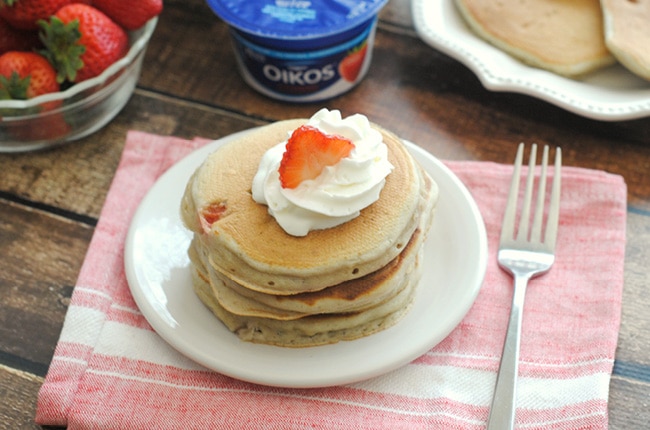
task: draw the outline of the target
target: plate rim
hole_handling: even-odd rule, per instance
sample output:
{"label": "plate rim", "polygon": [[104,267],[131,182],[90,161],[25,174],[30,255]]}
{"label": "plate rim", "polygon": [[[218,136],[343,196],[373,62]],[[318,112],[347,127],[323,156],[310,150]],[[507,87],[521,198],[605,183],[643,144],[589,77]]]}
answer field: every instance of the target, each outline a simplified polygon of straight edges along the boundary
{"label": "plate rim", "polygon": [[[437,337],[431,337],[429,342],[419,342],[416,349],[413,346],[398,359],[394,358],[388,362],[380,363],[358,372],[326,377],[318,375],[297,378],[288,376],[250,374],[237,369],[238,366],[215,365],[214,361],[201,352],[196,350],[188,339],[179,338],[173,334],[174,330],[167,326],[145,295],[132,265],[134,252],[134,240],[140,220],[147,206],[159,187],[175,175],[191,164],[198,167],[196,159],[202,159],[222,145],[254,129],[249,129],[212,141],[192,152],[177,162],[158,178],[139,204],[129,226],[124,249],[124,265],[128,286],[139,310],[157,334],[168,344],[189,359],[207,368],[227,376],[248,382],[270,386],[289,388],[310,388],[334,386],[359,382],[395,370],[422,355],[439,343],[461,322],[475,301],[483,283],[487,269],[488,246],[486,228],[481,214],[471,194],[459,178],[441,161],[424,149],[408,141],[403,141],[416,159],[424,156],[446,175],[446,179],[453,183],[464,202],[471,210],[471,217],[477,230],[476,245],[477,260],[472,284],[467,293],[468,297],[452,323],[447,326],[445,331],[439,331]],[[245,350],[280,351],[279,355],[293,354],[286,351],[303,351],[296,355],[318,360],[320,351],[325,351],[322,355],[327,355],[328,350],[354,351],[354,345],[365,346],[383,332],[355,340],[329,345],[306,348],[285,348],[240,341],[235,334],[228,332],[232,340]],[[394,326],[384,331],[391,330]]]}
{"label": "plate rim", "polygon": [[[617,121],[638,119],[650,116],[650,81],[648,85],[648,92],[644,91],[634,102],[613,101],[607,102],[591,99],[574,91],[581,85],[596,90],[605,89],[524,64],[497,48],[477,36],[466,27],[453,26],[467,41],[457,39],[453,34],[445,31],[454,25],[448,21],[441,25],[439,17],[443,15],[445,7],[451,7],[459,20],[462,19],[452,0],[412,0],[412,13],[416,32],[423,41],[432,47],[439,50],[465,65],[475,74],[486,89],[499,92],[514,92],[534,97],[581,116],[592,119],[604,121]],[[484,60],[489,57],[499,57],[500,64],[508,65],[508,70],[501,68],[497,70],[490,67]],[[622,69],[620,73],[643,81],[619,65],[613,65]],[[512,73],[513,68],[519,73]],[[565,91],[574,89],[573,93]]]}

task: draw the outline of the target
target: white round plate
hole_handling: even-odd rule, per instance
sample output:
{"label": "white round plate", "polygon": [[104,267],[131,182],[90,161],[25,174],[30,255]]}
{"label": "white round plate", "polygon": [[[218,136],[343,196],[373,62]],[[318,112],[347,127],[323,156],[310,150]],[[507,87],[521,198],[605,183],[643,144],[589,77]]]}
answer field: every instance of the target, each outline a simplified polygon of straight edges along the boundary
{"label": "white round plate", "polygon": [[192,289],[189,260],[186,253],[192,235],[180,221],[179,207],[185,186],[190,176],[209,154],[226,142],[238,137],[239,133],[211,143],[187,156],[162,175],[142,201],[132,221],[125,246],[125,264],[127,279],[133,296],[143,315],[159,335],[182,354],[210,369],[238,379],[266,385],[286,387],[318,387],[346,384],[374,377],[404,365],[423,354],[441,341],[457,326],[473,304],[483,280],[487,262],[487,240],[483,220],[473,199],[461,181],[443,164],[421,148],[408,143],[409,150],[437,182],[440,189],[440,198],[430,235],[425,244],[424,273],[412,308],[406,316],[394,326],[382,332],[357,340],[310,348],[285,348],[244,342],[231,332],[199,301]]}
{"label": "white round plate", "polygon": [[495,91],[507,91],[525,94],[541,99],[579,115],[597,120],[614,121],[640,118],[650,115],[650,82],[638,77],[617,64],[594,72],[580,80],[571,79],[540,69],[528,66],[495,47],[477,36],[468,28],[456,8],[453,0],[412,0],[412,10],[416,32],[427,44],[456,59],[472,70],[487,89]]}

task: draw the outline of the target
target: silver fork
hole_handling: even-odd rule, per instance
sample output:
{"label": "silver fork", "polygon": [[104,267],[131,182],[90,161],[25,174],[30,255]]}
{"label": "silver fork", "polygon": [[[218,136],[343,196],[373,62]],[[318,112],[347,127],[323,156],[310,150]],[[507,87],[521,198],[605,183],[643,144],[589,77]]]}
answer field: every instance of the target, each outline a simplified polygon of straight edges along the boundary
{"label": "silver fork", "polygon": [[533,143],[529,161],[529,166],[518,229],[515,230],[518,195],[524,147],[523,143],[518,147],[506,210],[503,221],[498,254],[498,262],[501,268],[514,276],[514,288],[511,311],[487,427],[488,430],[504,430],[514,428],[516,391],[521,331],[521,325],[526,287],[530,279],[548,272],[553,264],[559,217],[561,177],[561,149],[556,147],[554,173],[548,215],[544,235],[542,235],[549,146],[543,148],[541,173],[538,183],[538,191],[535,210],[530,229],[530,215],[535,173],[537,145]]}

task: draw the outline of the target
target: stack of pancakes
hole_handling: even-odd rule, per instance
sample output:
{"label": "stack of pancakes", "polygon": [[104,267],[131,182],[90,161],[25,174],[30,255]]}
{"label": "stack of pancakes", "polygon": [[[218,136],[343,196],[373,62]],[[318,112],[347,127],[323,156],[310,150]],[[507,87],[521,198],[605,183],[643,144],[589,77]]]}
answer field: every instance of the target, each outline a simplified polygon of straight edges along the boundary
{"label": "stack of pancakes", "polygon": [[282,230],[265,206],[252,201],[251,185],[262,155],[271,147],[284,140],[307,119],[282,121],[260,128],[224,145],[206,159],[189,180],[182,202],[181,213],[184,223],[194,233],[189,253],[193,269],[193,287],[198,296],[226,326],[243,340],[282,346],[298,347],[319,345],[354,339],[380,331],[394,324],[407,312],[420,277],[422,245],[429,229],[438,195],[438,186],[413,159],[401,141],[391,133],[376,127],[382,134],[394,170],[387,178],[379,200],[362,211],[357,218],[334,228],[312,231],[304,237],[291,236]]}

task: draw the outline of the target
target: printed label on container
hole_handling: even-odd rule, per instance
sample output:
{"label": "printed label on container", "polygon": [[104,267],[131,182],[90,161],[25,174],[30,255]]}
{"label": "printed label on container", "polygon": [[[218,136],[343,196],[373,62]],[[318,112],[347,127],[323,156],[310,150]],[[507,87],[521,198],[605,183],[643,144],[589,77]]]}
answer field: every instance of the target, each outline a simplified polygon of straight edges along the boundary
{"label": "printed label on container", "polygon": [[314,20],[316,17],[316,10],[308,8],[310,6],[310,2],[298,2],[290,7],[280,4],[274,5],[266,5],[262,8],[261,12],[274,18],[281,22],[293,24],[305,20]]}
{"label": "printed label on container", "polygon": [[317,101],[332,98],[349,90],[361,80],[369,67],[376,22],[374,20],[359,35],[346,43],[329,48],[310,52],[295,52],[279,51],[260,46],[246,39],[234,29],[232,33],[235,48],[240,69],[246,82],[258,91],[273,98],[290,101]]}
{"label": "printed label on container", "polygon": [[259,38],[280,41],[292,40],[294,42],[334,37],[352,30],[374,18],[389,0],[231,0],[205,0],[210,8],[230,26],[253,37],[248,40],[260,40]]}

